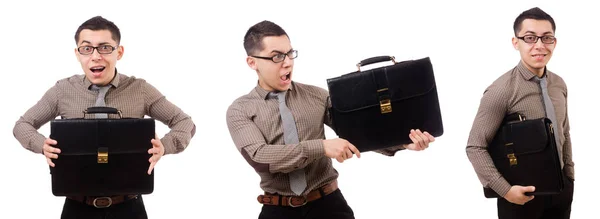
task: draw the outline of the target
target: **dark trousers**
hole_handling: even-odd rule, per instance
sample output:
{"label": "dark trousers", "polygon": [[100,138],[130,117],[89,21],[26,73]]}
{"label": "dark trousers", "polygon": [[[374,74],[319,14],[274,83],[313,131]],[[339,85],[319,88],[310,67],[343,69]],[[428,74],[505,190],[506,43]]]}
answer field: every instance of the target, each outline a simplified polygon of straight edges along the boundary
{"label": "dark trousers", "polygon": [[303,206],[299,207],[288,207],[269,205],[264,205],[258,219],[354,219],[354,213],[347,203],[340,190],[339,189],[320,199],[310,202]]}
{"label": "dark trousers", "polygon": [[507,201],[503,198],[498,198],[497,207],[498,205],[498,215],[499,219],[570,219],[572,199],[573,201],[574,182],[564,174],[564,189],[559,195],[539,196],[535,196],[534,199],[522,205],[513,204]]}
{"label": "dark trousers", "polygon": [[107,208],[97,208],[93,206],[88,205],[81,202],[66,198],[63,209],[61,217],[63,219],[79,218],[94,219],[119,219],[123,218],[140,219],[148,219],[146,212],[144,204],[141,195],[136,198],[111,206]]}

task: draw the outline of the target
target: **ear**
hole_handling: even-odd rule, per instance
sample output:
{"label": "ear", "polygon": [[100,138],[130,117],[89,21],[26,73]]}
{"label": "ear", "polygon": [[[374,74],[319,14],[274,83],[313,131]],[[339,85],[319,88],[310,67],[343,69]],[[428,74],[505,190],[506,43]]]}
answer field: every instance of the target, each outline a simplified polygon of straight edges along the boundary
{"label": "ear", "polygon": [[80,55],[77,48],[75,48],[74,51],[74,53],[78,61],[81,62]]}
{"label": "ear", "polygon": [[518,50],[518,42],[520,40],[515,37],[512,37],[512,43],[515,50]]}
{"label": "ear", "polygon": [[120,60],[122,57],[124,53],[124,47],[121,45],[119,45],[117,49],[117,60]]}
{"label": "ear", "polygon": [[252,69],[256,71],[257,70],[257,66],[256,59],[250,56],[247,56],[247,59],[246,59],[248,66]]}

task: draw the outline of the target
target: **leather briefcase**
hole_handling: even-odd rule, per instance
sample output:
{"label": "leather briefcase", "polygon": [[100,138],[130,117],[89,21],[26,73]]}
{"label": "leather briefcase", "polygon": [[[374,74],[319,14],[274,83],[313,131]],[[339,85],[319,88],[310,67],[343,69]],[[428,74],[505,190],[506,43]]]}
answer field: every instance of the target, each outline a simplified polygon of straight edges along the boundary
{"label": "leather briefcase", "polygon": [[[347,140],[358,148],[361,152],[376,150],[398,145],[412,143],[409,134],[411,129],[418,129],[428,132],[435,137],[443,135],[443,127],[435,79],[432,66],[429,57],[415,60],[396,62],[393,56],[378,56],[361,61],[357,65],[358,71],[339,76],[327,80],[331,103],[330,114],[333,121],[333,129],[338,136]],[[385,61],[392,61],[394,65],[381,67],[362,71],[361,67],[367,65]]]}
{"label": "leather briefcase", "polygon": [[[529,195],[546,195],[559,194],[564,187],[563,175],[561,167],[554,135],[554,130],[553,125],[550,119],[546,118],[527,120],[521,114],[511,114],[506,117],[491,143],[488,147],[488,151],[493,161],[496,168],[511,185],[531,186],[535,186],[535,192],[525,194]],[[497,198],[501,196],[490,188],[484,188],[484,196],[488,198]]]}
{"label": "leather briefcase", "polygon": [[[57,141],[56,147],[61,150],[58,159],[52,159],[56,167],[50,167],[52,180],[52,191],[55,196],[101,196],[135,194],[149,194],[153,192],[154,170],[150,175],[146,174],[150,164],[148,161],[151,156],[147,151],[153,147],[151,141],[155,136],[155,120],[150,118],[122,118],[121,112],[113,108],[105,107],[92,107],[83,112],[84,119],[60,119],[51,121],[51,131],[50,138]],[[85,115],[96,113],[118,114],[120,119],[85,119]]]}

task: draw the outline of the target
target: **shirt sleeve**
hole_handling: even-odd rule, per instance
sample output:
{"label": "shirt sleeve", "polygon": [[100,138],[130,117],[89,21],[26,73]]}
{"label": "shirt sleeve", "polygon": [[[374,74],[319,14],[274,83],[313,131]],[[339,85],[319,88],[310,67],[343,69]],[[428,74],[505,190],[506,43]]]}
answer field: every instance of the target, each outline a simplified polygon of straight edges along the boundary
{"label": "shirt sleeve", "polygon": [[[569,104],[565,103],[566,111],[565,123],[563,127],[564,139],[565,139],[563,147],[563,157],[565,174],[571,179],[574,180],[575,178],[574,164],[572,156],[572,148],[570,136],[570,127],[568,113],[568,105]],[[566,96],[565,99],[567,98]]]}
{"label": "shirt sleeve", "polygon": [[503,120],[508,109],[508,103],[509,97],[505,87],[497,85],[491,85],[484,93],[481,99],[478,111],[473,123],[470,133],[466,149],[467,155],[482,185],[492,189],[498,194],[503,197],[510,190],[511,186],[498,171],[495,166],[492,159],[487,150],[488,145],[492,140]]}
{"label": "shirt sleeve", "polygon": [[39,101],[35,105],[25,112],[16,123],[13,129],[13,135],[25,149],[29,150],[36,153],[42,153],[42,148],[46,137],[37,131],[42,126],[58,116],[58,98],[59,90],[57,84],[47,91]]}
{"label": "shirt sleeve", "polygon": [[178,107],[166,99],[166,97],[159,92],[156,88],[148,83],[144,83],[144,87],[143,89],[145,101],[145,110],[147,115],[162,122],[169,127],[170,131],[161,139],[161,142],[165,148],[165,154],[173,154],[182,152],[189,144],[193,136],[195,135],[196,127],[190,116],[185,113]]}
{"label": "shirt sleeve", "polygon": [[252,120],[252,116],[245,113],[243,101],[237,100],[229,106],[226,115],[227,125],[233,141],[239,151],[246,160],[257,172],[280,173],[288,173],[294,170],[305,167],[314,161],[323,157],[325,153],[322,139],[309,140],[290,145],[276,145],[268,144],[259,128]]}

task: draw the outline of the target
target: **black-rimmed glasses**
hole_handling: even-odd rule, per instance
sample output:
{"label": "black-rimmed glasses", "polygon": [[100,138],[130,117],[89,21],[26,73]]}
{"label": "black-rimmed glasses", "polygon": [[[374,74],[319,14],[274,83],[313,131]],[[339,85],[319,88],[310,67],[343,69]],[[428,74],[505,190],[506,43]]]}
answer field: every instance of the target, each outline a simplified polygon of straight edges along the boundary
{"label": "black-rimmed glasses", "polygon": [[293,59],[297,58],[298,54],[298,51],[296,50],[290,50],[289,52],[285,53],[280,53],[271,57],[267,57],[255,56],[251,55],[251,57],[269,60],[273,61],[274,63],[278,63],[284,61],[286,57],[290,57],[288,58]]}
{"label": "black-rimmed glasses", "polygon": [[95,49],[96,50],[97,50],[99,54],[110,54],[118,47],[114,47],[110,45],[101,45],[96,47],[90,46],[81,46],[77,48],[78,52],[83,55],[89,55],[93,53]]}
{"label": "black-rimmed glasses", "polygon": [[548,35],[541,36],[531,35],[526,35],[522,37],[515,37],[522,40],[527,43],[537,43],[538,39],[542,38],[541,39],[543,44],[551,44],[555,43],[556,38],[554,36]]}

